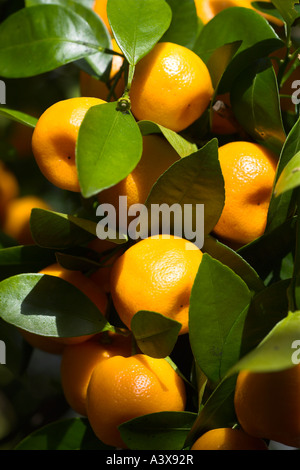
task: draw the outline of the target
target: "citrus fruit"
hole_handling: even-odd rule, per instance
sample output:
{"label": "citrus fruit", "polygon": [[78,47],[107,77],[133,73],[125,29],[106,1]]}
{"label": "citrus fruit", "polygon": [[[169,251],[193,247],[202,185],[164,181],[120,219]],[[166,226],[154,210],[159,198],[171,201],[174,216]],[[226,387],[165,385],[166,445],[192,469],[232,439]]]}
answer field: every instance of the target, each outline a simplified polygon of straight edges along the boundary
{"label": "citrus fruit", "polygon": [[268,450],[266,443],[261,439],[252,437],[245,433],[242,429],[222,428],[217,428],[206,432],[202,436],[197,439],[191,448],[191,450],[261,450]]}
{"label": "citrus fruit", "polygon": [[243,141],[236,141],[227,143],[219,148],[219,159],[224,180],[225,192],[225,204],[220,218],[214,229],[214,234],[229,244],[243,245],[249,243],[263,234],[266,226],[268,210],[276,172],[277,160],[275,156],[271,151],[260,145],[255,143]]}
{"label": "citrus fruit", "polygon": [[17,198],[19,194],[19,184],[17,179],[13,172],[9,169],[7,167],[1,160],[0,162],[0,223],[3,223],[6,214],[7,208],[11,200]]}
{"label": "citrus fruit", "polygon": [[[94,97],[99,98],[103,100],[107,100],[110,91],[110,87],[114,87],[113,92],[111,96],[111,101],[112,101],[121,97],[124,91],[125,87],[124,75],[122,74],[119,80],[116,76],[120,69],[123,63],[124,58],[119,55],[113,55],[111,68],[110,75],[109,84],[105,83],[104,81],[98,80],[90,75],[84,71],[80,71],[80,91],[82,96],[87,97]],[[121,53],[121,51],[114,39],[112,39],[112,47],[115,52]],[[117,80],[116,84],[114,84],[114,80]]]}
{"label": "citrus fruit", "polygon": [[80,126],[88,109],[96,105],[102,104],[105,102],[97,98],[89,97],[76,97],[57,102],[48,108],[40,117],[35,127],[32,139],[32,148],[35,159],[40,170],[45,177],[53,184],[59,188],[75,192],[80,192],[80,188],[79,184],[75,158],[76,143]]}
{"label": "citrus fruit", "polygon": [[98,438],[105,444],[122,448],[126,447],[121,437],[118,429],[119,425],[129,420],[146,414],[164,411],[183,411],[186,403],[186,394],[184,382],[169,363],[164,359],[153,358],[142,354],[138,354],[130,357],[115,356],[99,363],[94,369],[89,382],[87,393],[87,414],[91,427]]}
{"label": "citrus fruit", "polygon": [[25,330],[19,329],[20,332],[25,341],[33,347],[44,352],[51,354],[61,355],[63,350],[65,346],[64,344],[53,340],[53,338],[36,334]]}
{"label": "citrus fruit", "polygon": [[[158,135],[148,135],[143,137],[143,150],[141,159],[133,171],[119,183],[99,193],[97,199],[100,204],[112,204],[116,210],[117,220],[119,220],[119,196],[127,196],[127,204],[126,211],[135,204],[144,204],[151,189],[158,178],[174,163],[181,158],[178,154],[166,139]],[[122,226],[121,229],[128,229]],[[132,220],[129,216],[127,220]]]}
{"label": "citrus fruit", "polygon": [[131,108],[134,115],[138,120],[149,120],[177,132],[184,130],[199,118],[207,108],[213,95],[213,88],[211,79],[208,69],[200,57],[186,47],[168,42],[160,42],[147,55],[140,60],[136,66],[130,92]]}
{"label": "citrus fruit", "polygon": [[86,397],[87,389],[91,375],[95,366],[99,364],[101,361],[117,355],[126,357],[131,355],[131,338],[124,336],[110,333],[106,335],[101,334],[96,337],[81,344],[65,346],[62,354],[61,365],[61,381],[65,398],[72,409],[78,413],[86,416]]}
{"label": "citrus fruit", "polygon": [[260,438],[269,439],[291,447],[300,447],[300,404],[299,400],[300,386],[300,364],[286,369],[273,372],[259,372],[241,371],[238,375],[235,392],[234,403],[237,418],[242,428],[250,435]]}
{"label": "citrus fruit", "polygon": [[32,209],[37,208],[47,210],[51,210],[50,205],[40,197],[33,195],[29,195],[20,197],[12,199],[7,207],[6,214],[3,224],[3,231],[8,235],[23,245],[33,244],[34,243],[31,232],[30,225],[30,220]]}
{"label": "citrus fruit", "polygon": [[[221,11],[227,8],[232,7],[242,7],[249,8],[254,10],[260,14],[268,20],[276,25],[281,26],[282,22],[277,18],[271,15],[263,13],[255,9],[252,4],[252,0],[195,0],[195,3],[198,16],[204,24],[208,23],[211,19]],[[265,0],[270,3],[272,0]]]}
{"label": "citrus fruit", "polygon": [[108,20],[107,11],[107,0],[95,0],[93,5],[92,8],[94,12],[98,14],[98,15],[102,20],[109,32],[112,36],[112,31]]}
{"label": "citrus fruit", "polygon": [[131,321],[134,314],[141,310],[146,310],[156,312],[177,321],[182,324],[180,335],[188,332],[188,317],[190,294],[202,257],[202,252],[191,242],[178,237],[160,235],[150,237],[140,241],[131,247],[122,255],[115,262],[111,272],[111,294],[115,308],[123,323],[130,329]]}

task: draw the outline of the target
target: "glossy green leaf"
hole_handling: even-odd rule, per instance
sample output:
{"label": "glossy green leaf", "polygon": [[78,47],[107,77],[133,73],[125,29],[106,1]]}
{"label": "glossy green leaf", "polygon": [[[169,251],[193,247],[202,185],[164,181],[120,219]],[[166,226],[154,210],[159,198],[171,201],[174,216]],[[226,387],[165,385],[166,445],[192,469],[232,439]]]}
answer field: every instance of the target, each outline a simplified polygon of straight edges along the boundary
{"label": "glossy green leaf", "polygon": [[299,0],[272,0],[273,5],[274,5],[283,18],[286,23],[287,23],[290,27],[299,16],[299,12],[295,9],[295,4],[299,4]]}
{"label": "glossy green leaf", "polygon": [[27,272],[37,272],[49,265],[55,262],[55,255],[53,251],[42,248],[33,245],[31,246],[16,246],[0,249],[0,281],[13,275],[20,274]]}
{"label": "glossy green leaf", "polygon": [[251,2],[252,6],[259,11],[263,12],[264,13],[275,17],[283,21],[282,15],[279,12],[273,4],[272,2],[269,3],[265,1],[253,1],[255,2]]}
{"label": "glossy green leaf", "polygon": [[33,7],[21,9],[6,19],[0,26],[0,76],[10,78],[30,77],[44,73],[99,51],[99,43],[93,31],[86,21],[75,13],[59,5],[38,5]]}
{"label": "glossy green leaf", "polygon": [[133,316],[130,327],[138,346],[143,353],[155,358],[164,358],[170,355],[174,347],[178,337],[179,332],[181,328],[181,324],[156,312],[144,311],[139,311]]}
{"label": "glossy green leaf", "polygon": [[80,128],[77,142],[76,155],[76,161],[80,185],[82,193],[85,198],[91,197],[99,192],[116,184],[126,177],[135,168],[141,157],[142,153],[142,137],[138,126],[131,113],[124,113],[118,110],[116,103],[107,103],[91,107],[86,114]]}
{"label": "glossy green leaf", "polygon": [[[270,232],[275,228],[281,225],[292,215],[294,210],[293,208],[292,191],[288,191],[276,197],[274,193],[272,195],[269,207],[267,220],[266,233]],[[279,162],[277,168],[274,186],[276,185],[282,172],[289,162],[300,150],[300,117],[289,133],[287,137],[281,152]]]}
{"label": "glossy green leaf", "polygon": [[179,3],[178,0],[166,0],[172,11],[172,20],[168,29],[161,39],[162,42],[171,42],[192,49],[195,43],[198,31],[198,20],[194,0],[181,0]]}
{"label": "glossy green leaf", "polygon": [[0,282],[0,306],[1,318],[8,323],[30,332],[45,336],[68,337],[96,334],[110,327],[104,316],[105,312],[100,312],[96,305],[84,294],[70,283],[58,277],[42,274],[28,274],[13,276]]}
{"label": "glossy green leaf", "polygon": [[133,66],[153,48],[169,27],[172,19],[172,11],[168,4],[163,0],[125,0],[108,0],[107,5],[107,11],[110,24],[115,38],[119,46],[129,63]]}
{"label": "glossy green leaf", "polygon": [[240,359],[230,370],[228,374],[235,374],[242,370],[246,369],[253,372],[258,372],[277,371],[291,367],[299,363],[297,348],[295,348],[296,341],[298,345],[300,334],[300,312],[298,311],[289,314],[283,319],[277,323],[256,348]]}
{"label": "glossy green leaf", "polygon": [[[161,412],[145,415],[128,421],[119,426],[119,429],[123,440],[129,449],[134,450],[170,450],[174,451],[183,449],[186,438],[197,416],[194,412]],[[173,464],[180,463],[179,456],[175,454]]]}
{"label": "glossy green leaf", "polygon": [[276,184],[274,191],[274,196],[276,197],[299,186],[300,184],[300,151],[291,159],[283,170]]}
{"label": "glossy green leaf", "polygon": [[167,140],[172,146],[179,155],[182,158],[191,154],[197,151],[197,145],[187,140],[179,134],[173,131],[151,121],[142,120],[138,122],[139,127],[143,136],[156,133],[161,133]]}
{"label": "glossy green leaf", "polygon": [[237,362],[240,354],[245,319],[251,302],[252,295],[245,282],[229,268],[205,253],[202,259],[191,293],[189,315],[189,331],[191,347],[197,364],[210,381],[217,383],[223,378],[230,367]]}
{"label": "glossy green leaf", "polygon": [[21,442],[17,444],[14,450],[44,450],[48,451],[53,450],[112,450],[113,448],[102,443],[95,435],[90,426],[87,418],[76,417],[74,418],[68,418],[53,422],[35,431],[24,438]]}
{"label": "glossy green leaf", "polygon": [[1,115],[13,121],[15,121],[29,127],[34,128],[35,128],[38,119],[25,113],[15,110],[8,108],[5,106],[1,106],[0,109],[0,115]]}
{"label": "glossy green leaf", "polygon": [[286,138],[281,115],[278,89],[276,75],[269,59],[253,63],[241,73],[233,84],[230,96],[233,111],[236,118],[246,132],[255,140],[266,145],[279,155]]}
{"label": "glossy green leaf", "polygon": [[231,61],[233,57],[241,46],[242,42],[241,40],[237,41],[227,44],[226,44],[215,50],[209,58],[206,64],[209,70],[215,92],[217,93],[218,86],[221,80],[223,75]]}
{"label": "glossy green leaf", "polygon": [[209,59],[216,50],[227,44],[233,43],[237,41],[242,41],[242,43],[223,76],[219,88],[220,94],[230,91],[233,81],[250,63],[259,58],[265,57],[273,51],[283,46],[283,43],[276,34],[271,26],[255,11],[242,7],[226,8],[219,13],[208,23],[202,29],[194,47],[194,51],[207,63]]}
{"label": "glossy green leaf", "polygon": [[91,221],[64,214],[42,209],[36,208],[32,210],[30,221],[31,230],[34,241],[38,245],[45,248],[62,249],[67,248],[85,243],[96,237],[96,223]]}
{"label": "glossy green leaf", "polygon": [[[220,216],[223,209],[225,196],[223,178],[218,158],[218,144],[216,139],[214,139],[196,152],[174,163],[166,172],[162,174],[154,185],[147,199],[146,206],[167,204],[170,209],[173,204],[179,205],[181,210],[180,215],[182,219],[181,223],[174,227],[182,230],[183,234],[177,233],[179,236],[185,235],[190,240],[192,240],[192,234],[198,241],[197,246],[201,249],[204,241],[203,236],[209,233],[215,226]],[[204,218],[197,210],[197,205],[204,205]],[[189,205],[192,209],[192,214],[187,213],[185,205]],[[189,235],[188,231],[190,231],[192,225],[194,233]]]}
{"label": "glossy green leaf", "polygon": [[[26,6],[30,7],[42,4],[54,4],[59,5],[79,15],[82,19],[86,21],[95,35],[97,42],[101,48],[111,48],[111,39],[108,31],[103,22],[97,14],[86,5],[79,3],[81,2],[70,0],[26,0]],[[83,63],[80,61],[77,62],[78,65],[82,64],[82,68],[89,71],[95,75],[101,77],[106,75],[111,65],[112,56],[104,52],[99,52],[86,57]],[[84,65],[85,60],[90,68],[88,70]]]}

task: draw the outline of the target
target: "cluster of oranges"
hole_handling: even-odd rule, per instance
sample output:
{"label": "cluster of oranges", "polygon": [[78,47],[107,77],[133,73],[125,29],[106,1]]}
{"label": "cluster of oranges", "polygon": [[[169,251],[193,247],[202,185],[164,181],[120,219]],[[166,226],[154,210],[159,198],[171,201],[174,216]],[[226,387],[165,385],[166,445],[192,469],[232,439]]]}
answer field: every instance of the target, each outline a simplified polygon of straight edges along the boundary
{"label": "cluster of oranges", "polygon": [[[202,251],[195,246],[189,247],[192,243],[179,237],[158,235],[133,243],[124,253],[114,256],[112,266],[100,268],[88,277],[84,273],[68,270],[57,264],[45,268],[41,273],[59,277],[74,285],[93,301],[101,313],[105,316],[110,297],[124,327],[119,333],[108,333],[72,338],[49,338],[22,331],[24,338],[35,347],[61,355],[61,381],[66,400],[77,413],[87,417],[96,436],[105,444],[120,448],[127,448],[118,429],[121,424],[138,416],[163,411],[184,411],[186,406],[186,384],[171,363],[164,359],[151,357],[138,350],[130,332],[132,319],[136,312],[143,310],[157,312],[181,323],[180,336],[189,333],[189,301],[194,281],[202,259]],[[137,121],[150,120],[176,132],[185,130],[203,115],[211,102],[214,92],[209,70],[201,59],[188,48],[168,42],[160,42],[137,64],[130,92],[131,111]],[[287,371],[265,374],[240,373],[236,385],[235,406],[240,427],[211,430],[200,437],[192,446],[192,450],[211,449],[235,449],[268,450],[265,440],[272,439],[294,446],[300,446],[300,428],[296,425],[293,414],[300,415],[290,406],[298,401],[290,395],[298,393],[300,382],[299,367]],[[247,244],[261,236],[266,228],[268,210],[277,168],[277,156],[265,147],[252,141],[235,138],[219,148],[219,159],[225,186],[225,204],[220,218],[213,231],[214,236],[234,249]],[[32,151],[42,173],[55,187],[80,194],[80,188],[75,160],[78,132],[85,115],[89,108],[121,97],[124,90],[125,81],[123,73],[111,94],[109,86],[120,70],[124,60],[116,42],[112,37],[113,49],[120,54],[114,56],[109,83],[98,81],[82,71],[80,76],[81,96],[58,102],[47,109],[39,118],[32,137]],[[145,202],[152,186],[163,173],[180,158],[178,154],[165,138],[157,134],[143,136],[143,154],[136,168],[121,182],[97,195],[98,203],[112,203],[117,209],[119,196],[127,196],[128,205]],[[9,219],[21,221],[20,212],[14,212],[13,204],[17,202],[18,185],[5,168],[1,167],[0,183],[10,187],[0,187],[0,215],[4,230],[22,243],[28,243],[28,238],[9,229]],[[231,6],[251,6],[251,2],[234,0],[225,2],[196,0],[197,13],[204,24],[222,9]],[[212,129],[237,136],[238,130],[234,122],[216,113]],[[94,8],[112,34],[107,18],[105,0],[95,0]],[[113,243],[96,240],[89,246],[102,254],[113,247]],[[228,97],[222,97],[226,109],[230,109]],[[49,208],[34,201],[30,207]],[[28,223],[29,216],[22,207],[21,211]]]}

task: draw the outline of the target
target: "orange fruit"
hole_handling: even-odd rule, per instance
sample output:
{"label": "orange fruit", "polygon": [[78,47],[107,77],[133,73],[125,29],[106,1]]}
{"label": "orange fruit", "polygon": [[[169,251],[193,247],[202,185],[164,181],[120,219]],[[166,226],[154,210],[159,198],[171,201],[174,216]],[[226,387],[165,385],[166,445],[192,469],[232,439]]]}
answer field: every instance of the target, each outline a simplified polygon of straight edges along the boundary
{"label": "orange fruit", "polygon": [[[242,7],[249,8],[255,11],[255,9],[251,4],[253,0],[195,0],[195,3],[198,16],[204,24],[208,23],[211,19],[221,11],[227,8],[232,7]],[[265,14],[256,10],[256,12],[260,14],[268,20],[278,26],[282,26],[282,22],[277,18],[267,14]],[[272,0],[265,0],[270,3]]]}
{"label": "orange fruit", "polygon": [[96,105],[103,104],[105,101],[92,97],[76,97],[57,102],[48,108],[40,117],[33,132],[32,143],[32,148],[35,159],[43,175],[53,184],[59,188],[75,192],[80,192],[78,177],[75,159],[75,152],[77,139],[80,126],[88,109]]}
{"label": "orange fruit", "polygon": [[138,354],[130,357],[115,356],[99,363],[94,369],[87,389],[87,414],[91,427],[98,438],[105,444],[121,448],[126,448],[117,426],[129,420],[146,414],[164,411],[183,411],[186,403],[186,394],[184,382],[168,362],[164,359],[153,358],[142,354]]}
{"label": "orange fruit", "polygon": [[129,337],[109,333],[108,335],[101,334],[94,338],[81,344],[65,346],[62,354],[61,367],[61,381],[64,394],[67,401],[72,409],[78,413],[86,416],[86,397],[89,381],[94,368],[102,361],[116,355],[127,356],[131,356],[131,338]]}
{"label": "orange fruit", "polygon": [[184,130],[199,118],[207,108],[213,95],[213,87],[209,71],[201,58],[189,49],[180,45],[167,42],[162,42],[155,45],[151,52],[141,59],[136,66],[130,93],[131,109],[137,120],[149,120],[177,132]]}
{"label": "orange fruit", "polygon": [[235,392],[234,403],[237,418],[241,426],[248,434],[258,438],[270,439],[288,446],[300,448],[300,404],[299,400],[300,386],[300,364],[286,369],[274,372],[259,372],[241,371],[238,375]]}
{"label": "orange fruit", "polygon": [[263,234],[266,226],[268,210],[276,172],[277,160],[274,154],[269,150],[259,144],[241,141],[227,143],[219,148],[219,159],[224,180],[225,190],[225,204],[220,218],[213,232],[219,238],[230,244],[243,245],[249,243]]}
{"label": "orange fruit", "polygon": [[3,224],[3,231],[8,235],[23,245],[34,244],[30,228],[30,218],[32,209],[37,208],[48,210],[52,210],[48,203],[38,196],[32,195],[13,198],[7,207],[6,215]]}
{"label": "orange fruit", "polygon": [[3,223],[6,214],[7,208],[11,200],[17,198],[19,194],[19,184],[17,179],[13,172],[9,169],[7,167],[1,160],[0,162],[0,223]]}
{"label": "orange fruit", "polygon": [[141,310],[154,311],[181,323],[180,335],[188,332],[188,318],[190,294],[202,257],[202,252],[191,242],[178,237],[159,235],[142,240],[132,246],[121,256],[116,261],[111,272],[111,294],[115,308],[123,323],[130,329],[131,321],[135,313]]}
{"label": "orange fruit", "polygon": [[33,347],[42,351],[52,354],[61,355],[65,345],[53,340],[53,338],[39,335],[20,329],[19,330],[25,341]]}
{"label": "orange fruit", "polygon": [[242,429],[222,428],[216,428],[218,429],[213,429],[205,433],[197,439],[191,448],[191,450],[260,450],[268,450],[266,443],[261,439],[255,438],[245,433]]}
{"label": "orange fruit", "polygon": [[99,17],[100,17],[107,28],[110,34],[112,35],[112,31],[108,20],[107,11],[107,0],[95,0],[92,9],[93,9],[95,13],[97,13]]}
{"label": "orange fruit", "polygon": [[[58,277],[70,283],[86,295],[98,308],[101,313],[105,316],[108,301],[107,296],[103,289],[97,285],[90,279],[81,272],[79,271],[68,270],[62,267],[57,263],[55,263],[41,270],[40,273],[43,274]],[[25,339],[27,335],[29,340],[39,348],[38,344],[47,346],[48,343],[51,347],[51,343],[58,343],[64,345],[78,344],[88,340],[96,335],[83,335],[76,337],[52,337],[37,335],[31,332],[30,336],[25,334]]]}
{"label": "orange fruit", "polygon": [[[110,84],[113,86],[114,84],[114,80],[121,67],[123,63],[124,58],[118,55],[113,55],[112,62],[112,67],[111,67],[109,84],[106,83],[100,80],[97,80],[87,73],[83,71],[80,72],[80,91],[82,96],[89,97],[94,97],[99,98],[103,100],[107,100],[110,90]],[[122,74],[115,86],[114,91],[111,97],[111,101],[120,98],[124,92],[125,86],[124,74]],[[115,52],[121,53],[121,51],[114,39],[112,39],[112,47]]]}
{"label": "orange fruit", "polygon": [[[97,199],[100,204],[108,203],[113,205],[116,210],[117,220],[119,220],[119,196],[127,196],[127,211],[133,204],[144,204],[149,194],[152,187],[158,178],[174,163],[181,158],[178,154],[165,138],[158,135],[148,135],[143,137],[143,151],[141,159],[133,171],[119,183],[99,193]],[[127,227],[118,227],[120,228],[127,229]],[[131,220],[130,216],[127,220]]]}

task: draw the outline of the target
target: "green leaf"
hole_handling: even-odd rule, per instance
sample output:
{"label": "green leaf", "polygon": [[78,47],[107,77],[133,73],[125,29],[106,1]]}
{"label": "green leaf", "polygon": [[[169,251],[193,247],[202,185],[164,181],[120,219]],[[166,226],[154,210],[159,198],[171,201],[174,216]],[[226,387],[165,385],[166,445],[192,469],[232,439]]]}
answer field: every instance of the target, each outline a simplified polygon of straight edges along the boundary
{"label": "green leaf", "polygon": [[156,312],[144,311],[138,311],[133,317],[131,323],[131,329],[138,346],[143,353],[156,358],[164,358],[170,355],[175,345],[181,328],[181,324]]}
{"label": "green leaf", "polygon": [[273,6],[274,4],[276,8],[288,26],[291,26],[294,22],[299,16],[299,13],[294,9],[295,4],[299,4],[299,0],[272,0]]}
{"label": "green leaf", "polygon": [[203,257],[193,286],[190,300],[189,321],[190,342],[196,363],[210,381],[218,383],[225,375],[229,368],[236,363],[239,357],[245,320],[252,297],[251,293],[244,281],[229,268],[205,253]]}
{"label": "green leaf", "polygon": [[[155,204],[162,205],[162,200],[170,209],[173,204],[179,204],[181,208],[181,214],[184,220],[178,225],[186,232],[187,216],[184,205],[191,205],[193,212],[190,216],[190,222],[195,232],[193,234],[199,242],[197,245],[200,248],[199,244],[203,243],[203,235],[209,234],[216,224],[220,216],[223,209],[225,196],[224,191],[224,184],[218,157],[218,144],[216,139],[214,139],[196,152],[174,163],[166,172],[162,174],[154,185],[147,199],[146,204],[148,208]],[[205,208],[204,213],[204,224],[201,216],[195,214],[197,204],[203,204]],[[185,235],[190,239],[192,238],[186,233],[181,235]]]}
{"label": "green leaf", "polygon": [[[59,5],[79,15],[82,19],[86,21],[95,35],[98,44],[103,48],[111,48],[111,39],[108,31],[103,22],[97,14],[86,5],[83,5],[77,1],[67,0],[26,0],[26,6],[29,7],[35,6],[41,4],[54,4]],[[112,56],[103,52],[99,52],[86,57],[85,56],[84,62],[86,61],[91,70],[94,75],[101,77],[105,75],[111,64]],[[83,62],[79,61],[76,64],[80,66]],[[87,68],[82,64],[83,69]]]}
{"label": "green leaf", "polygon": [[244,70],[237,78],[232,87],[230,97],[232,108],[236,118],[246,132],[256,141],[269,147],[275,152],[279,154],[286,139],[285,131],[284,131],[280,108],[279,94],[275,72],[270,59],[262,59],[255,64],[252,64]]}
{"label": "green leaf", "polygon": [[276,197],[299,186],[300,184],[300,151],[291,159],[283,170],[276,184],[274,191],[274,196]]}
{"label": "green leaf", "polygon": [[219,88],[219,93],[222,94],[229,91],[235,78],[256,59],[265,57],[273,51],[283,46],[283,43],[276,34],[271,26],[255,11],[248,8],[238,7],[227,8],[220,12],[208,23],[204,26],[199,35],[195,45],[194,50],[204,61],[207,65],[209,59],[216,50],[227,44],[234,43],[238,40],[243,42],[224,73]]}
{"label": "green leaf", "polygon": [[[291,190],[276,197],[272,194],[268,212],[267,224],[265,232],[268,233],[286,221],[293,213],[292,200],[293,194]],[[289,133],[283,146],[277,168],[274,186],[274,188],[282,172],[289,162],[300,150],[300,117]]]}
{"label": "green leaf", "polygon": [[74,418],[63,419],[49,424],[40,428],[24,438],[13,450],[112,450],[113,448],[102,443],[95,435],[90,426],[87,418],[78,417]]}
{"label": "green leaf", "polygon": [[119,429],[123,440],[129,449],[136,450],[170,450],[174,451],[183,449],[186,438],[197,416],[194,412],[161,412],[145,415],[128,421],[119,426]]}
{"label": "green leaf", "polygon": [[99,333],[110,327],[104,316],[105,312],[100,312],[96,305],[81,291],[68,282],[58,277],[42,274],[18,274],[0,282],[0,306],[1,318],[8,323],[25,330],[39,335],[57,337],[72,337]]}
{"label": "green leaf", "polygon": [[96,237],[96,223],[91,221],[64,214],[42,209],[36,208],[32,210],[30,221],[31,230],[33,238],[36,244],[43,248],[62,249],[68,248],[85,243]]}
{"label": "green leaf", "polygon": [[207,253],[211,256],[227,266],[235,272],[238,276],[242,278],[244,282],[248,285],[249,289],[255,292],[259,292],[265,287],[264,283],[255,270],[241,255],[229,247],[223,244],[217,240],[210,236],[206,236],[203,251]]}
{"label": "green leaf", "polygon": [[58,5],[39,5],[29,8],[24,8],[9,16],[0,26],[0,76],[8,78],[18,78],[35,76],[55,69],[61,66],[97,52],[100,45],[93,31],[86,21],[75,13]]}
{"label": "green leaf", "polygon": [[283,21],[282,15],[279,12],[274,6],[271,1],[270,3],[269,3],[265,1],[253,1],[255,2],[251,2],[252,6],[259,11],[277,18]]}
{"label": "green leaf", "polygon": [[172,20],[170,26],[161,39],[162,42],[169,42],[181,45],[188,48],[192,49],[198,34],[198,19],[194,0],[181,0],[179,3],[178,0],[166,0],[172,11]]}
{"label": "green leaf", "polygon": [[172,19],[172,11],[168,4],[163,0],[125,0],[108,0],[107,7],[108,18],[115,38],[120,48],[131,66],[136,65],[140,59],[150,52],[169,27]]}
{"label": "green leaf", "polygon": [[142,137],[138,126],[131,113],[124,113],[118,110],[116,103],[107,103],[91,107],[86,114],[80,128],[77,142],[76,155],[76,161],[80,185],[83,196],[87,198],[97,194],[97,193],[116,184],[126,177],[135,168],[141,157],[142,153]]}
{"label": "green leaf", "polygon": [[218,86],[221,80],[223,75],[231,61],[233,57],[239,49],[242,43],[241,39],[240,41],[236,41],[229,44],[224,45],[215,50],[209,58],[207,62],[207,66],[209,70],[212,79],[213,87],[215,90],[215,95],[218,90]]}
{"label": "green leaf", "polygon": [[34,128],[35,128],[38,119],[20,111],[7,108],[7,107],[1,106],[0,109],[0,115],[1,115],[9,119],[17,122],[29,127]]}
{"label": "green leaf", "polygon": [[285,318],[278,322],[256,348],[243,357],[228,371],[228,375],[235,374],[242,370],[246,369],[253,372],[258,372],[279,371],[291,367],[299,362],[295,356],[297,356],[295,349],[295,341],[299,342],[300,334],[300,312],[297,311],[293,313],[290,312]]}
{"label": "green leaf", "polygon": [[54,252],[37,246],[15,246],[2,249],[0,249],[0,280],[4,279],[17,274],[21,274],[27,272],[37,272],[49,265],[55,262],[55,256]]}
{"label": "green leaf", "polygon": [[183,137],[177,133],[158,124],[151,121],[142,120],[137,123],[143,136],[156,133],[161,133],[168,141],[179,155],[182,158],[187,156],[197,151],[197,145],[193,143],[188,141]]}

